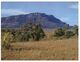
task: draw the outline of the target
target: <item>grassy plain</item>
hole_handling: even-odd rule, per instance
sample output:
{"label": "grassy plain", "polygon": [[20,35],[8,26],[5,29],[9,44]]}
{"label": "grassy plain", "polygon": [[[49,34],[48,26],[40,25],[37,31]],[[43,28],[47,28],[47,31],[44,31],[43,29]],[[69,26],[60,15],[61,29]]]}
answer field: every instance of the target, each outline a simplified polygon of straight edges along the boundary
{"label": "grassy plain", "polygon": [[45,31],[47,35],[47,39],[41,40],[40,41],[26,42],[27,41],[21,42],[11,43],[11,49],[7,50],[8,49],[2,49],[1,54],[1,56],[2,60],[78,60],[78,41],[77,37],[74,36],[74,37],[67,39],[62,38],[64,39],[57,39],[59,40],[49,37],[53,34],[52,33],[51,31]]}

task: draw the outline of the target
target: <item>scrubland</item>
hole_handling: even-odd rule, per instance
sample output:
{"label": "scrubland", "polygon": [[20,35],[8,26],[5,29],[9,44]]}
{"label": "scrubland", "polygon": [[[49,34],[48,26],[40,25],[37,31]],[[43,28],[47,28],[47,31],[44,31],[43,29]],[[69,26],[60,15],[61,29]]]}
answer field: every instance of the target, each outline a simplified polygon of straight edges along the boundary
{"label": "scrubland", "polygon": [[26,42],[26,41],[11,43],[11,48],[9,49],[3,49],[2,47],[1,54],[1,59],[4,60],[78,60],[78,40],[76,36],[71,37],[73,38],[65,39],[66,38],[60,39],[55,39],[49,36],[52,34],[52,31],[45,31],[47,35],[47,39],[39,40],[41,41],[32,41]]}

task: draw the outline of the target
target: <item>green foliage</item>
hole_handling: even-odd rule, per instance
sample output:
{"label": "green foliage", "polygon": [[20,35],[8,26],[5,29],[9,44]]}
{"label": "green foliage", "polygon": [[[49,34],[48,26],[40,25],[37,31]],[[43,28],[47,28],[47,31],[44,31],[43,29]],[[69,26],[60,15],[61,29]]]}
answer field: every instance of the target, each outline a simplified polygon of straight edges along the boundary
{"label": "green foliage", "polygon": [[[3,31],[3,33],[6,33],[6,34],[2,34],[3,36],[2,38],[4,38],[4,40],[3,41],[5,41],[4,44],[5,45],[6,41],[8,42],[16,42],[19,41],[22,42],[22,41],[29,41],[31,38],[32,40],[39,41],[40,39],[44,38],[45,34],[43,30],[39,24],[31,24],[31,23],[26,24],[24,27],[18,30],[9,30],[10,29],[2,30]],[[5,40],[6,39],[6,40]]]}
{"label": "green foliage", "polygon": [[1,39],[1,44],[2,42],[1,47],[8,49],[10,48],[10,43],[12,42],[13,38],[11,33],[9,32],[5,32],[2,38]]}
{"label": "green foliage", "polygon": [[45,35],[40,25],[36,25],[36,27],[33,34],[34,38],[34,40],[39,40],[43,38],[44,38]]}
{"label": "green foliage", "polygon": [[76,25],[73,26],[74,33],[78,35],[78,26]]}
{"label": "green foliage", "polygon": [[[58,28],[54,33],[54,37],[63,37],[61,36],[68,38],[69,38],[75,35],[76,33],[77,35],[77,31],[78,32],[76,28],[75,29],[74,31],[72,29],[72,31],[65,28],[66,29],[62,28]],[[74,32],[75,31],[75,34]]]}
{"label": "green foliage", "polygon": [[65,35],[65,31],[61,28],[58,28],[54,33],[55,38],[56,37],[60,37],[64,35]]}
{"label": "green foliage", "polygon": [[74,33],[71,31],[66,31],[65,33],[65,37],[68,38],[72,37],[73,35],[74,37]]}
{"label": "green foliage", "polygon": [[1,47],[6,48],[4,49],[9,49],[11,47],[9,42],[2,42]]}
{"label": "green foliage", "polygon": [[28,41],[28,40],[32,39],[36,41],[40,40],[40,39],[44,38],[45,35],[42,28],[41,28],[40,24],[33,24],[29,23],[25,25],[23,29],[24,29],[23,32],[24,30],[24,34],[22,39],[24,39]]}
{"label": "green foliage", "polygon": [[69,25],[67,24],[66,23],[63,27],[63,28],[65,31],[69,29]]}
{"label": "green foliage", "polygon": [[28,32],[22,32],[22,36],[21,40],[24,41],[29,41],[29,39],[30,37]]}

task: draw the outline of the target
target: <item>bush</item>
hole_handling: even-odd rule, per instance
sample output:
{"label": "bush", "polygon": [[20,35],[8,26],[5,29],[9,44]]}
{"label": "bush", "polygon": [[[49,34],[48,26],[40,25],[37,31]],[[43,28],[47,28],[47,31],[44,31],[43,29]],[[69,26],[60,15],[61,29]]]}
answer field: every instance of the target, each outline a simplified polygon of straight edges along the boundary
{"label": "bush", "polygon": [[65,37],[68,38],[72,37],[74,34],[72,31],[66,31],[65,33]]}
{"label": "bush", "polygon": [[[3,29],[3,33],[4,33],[6,33],[1,35],[5,35],[3,37],[5,42],[6,41],[13,42],[21,41],[19,42],[24,41],[29,41],[31,39],[37,41],[38,41],[43,38],[44,38],[45,34],[43,30],[44,29],[42,29],[40,24],[30,24],[32,23],[28,24],[30,23],[27,24],[19,30],[14,30],[16,29],[12,30],[8,30],[7,28],[5,32],[4,31]],[[4,41],[4,45],[5,45],[5,43]],[[7,40],[5,40],[5,39],[6,39]]]}
{"label": "bush", "polygon": [[1,45],[1,47],[6,48],[4,49],[9,49],[11,46],[9,42],[3,42]]}
{"label": "bush", "polygon": [[43,30],[40,25],[36,25],[35,32],[35,37],[36,35],[35,40],[39,40],[43,38],[44,38],[45,35]]}
{"label": "bush", "polygon": [[33,24],[29,23],[31,24],[26,24],[24,27],[24,31],[25,35],[24,33],[23,38],[24,39],[28,41],[29,39],[33,39],[33,40],[37,41],[43,38],[44,38],[45,34],[43,31],[43,29],[42,29],[40,24]]}
{"label": "bush", "polygon": [[1,40],[1,44],[2,42],[1,47],[8,49],[10,48],[10,43],[11,43],[13,39],[12,40],[12,36],[10,32],[6,32],[6,34],[5,32]]}
{"label": "bush", "polygon": [[60,37],[65,35],[65,31],[61,28],[58,28],[54,33],[55,38],[56,37]]}
{"label": "bush", "polygon": [[75,29],[75,34],[79,35],[78,34],[78,29],[79,28]]}
{"label": "bush", "polygon": [[30,37],[28,32],[23,32],[21,39],[23,41],[29,41],[29,39]]}
{"label": "bush", "polygon": [[74,33],[78,35],[78,26],[76,25],[73,26]]}

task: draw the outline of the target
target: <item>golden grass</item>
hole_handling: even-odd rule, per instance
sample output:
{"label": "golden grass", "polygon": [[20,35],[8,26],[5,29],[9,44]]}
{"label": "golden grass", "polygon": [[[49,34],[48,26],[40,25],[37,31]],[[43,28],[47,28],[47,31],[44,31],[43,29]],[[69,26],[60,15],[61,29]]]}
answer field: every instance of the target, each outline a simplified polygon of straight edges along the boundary
{"label": "golden grass", "polygon": [[38,41],[28,42],[24,41],[26,42],[21,42],[11,43],[11,47],[12,45],[11,49],[7,50],[6,49],[2,49],[1,54],[1,58],[4,60],[78,60],[78,40],[76,36],[72,37],[74,38],[66,39],[60,39],[56,40],[51,38],[52,33],[53,35],[54,30],[48,30],[50,31],[46,30],[45,31],[45,32],[47,36],[47,38],[43,40]]}
{"label": "golden grass", "polygon": [[78,58],[78,42],[77,38],[71,38],[69,39],[55,40],[51,39],[53,40],[42,40],[38,42],[39,41],[29,42],[20,42],[12,43],[11,46],[12,44],[12,49],[8,50],[5,50],[3,48],[1,53],[2,53],[1,57],[2,55],[2,59],[9,60],[22,60],[20,59],[24,60],[28,59],[29,61],[30,59],[37,60],[41,60],[39,59],[44,60],[77,60]]}

